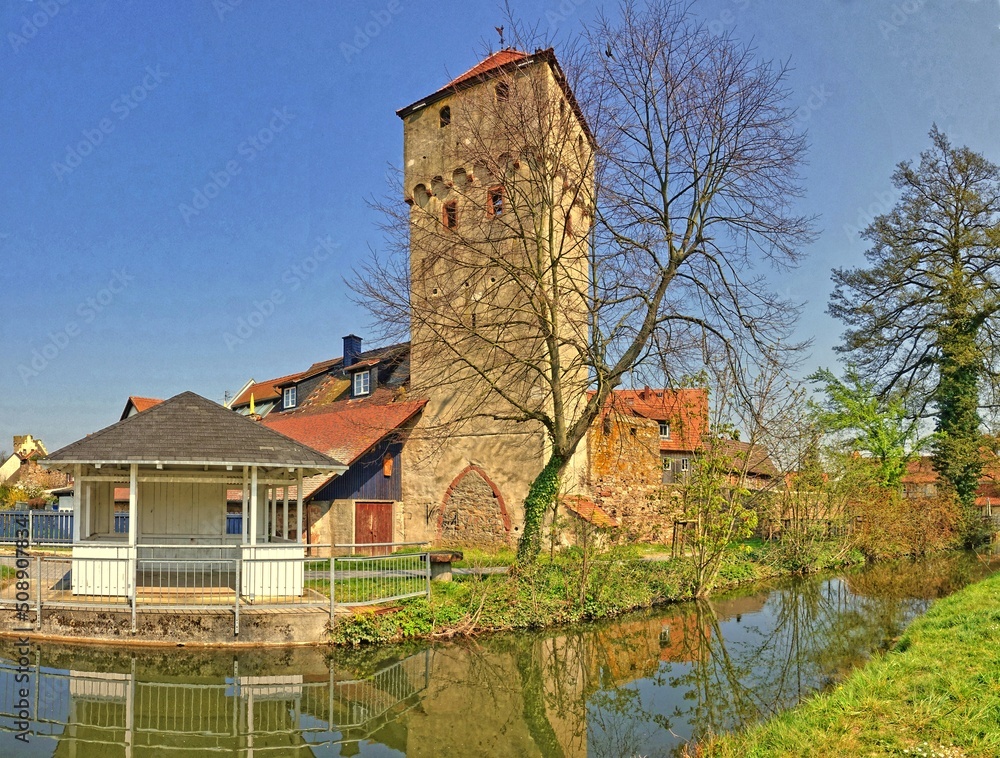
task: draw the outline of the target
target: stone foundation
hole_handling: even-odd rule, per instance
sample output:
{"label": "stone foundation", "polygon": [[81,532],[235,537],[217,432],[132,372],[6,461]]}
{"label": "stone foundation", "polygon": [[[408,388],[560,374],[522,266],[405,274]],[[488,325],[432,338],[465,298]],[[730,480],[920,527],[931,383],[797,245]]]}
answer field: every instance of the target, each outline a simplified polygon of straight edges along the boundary
{"label": "stone foundation", "polygon": [[[0,636],[27,636],[32,638],[71,640],[118,644],[211,646],[240,644],[265,645],[308,645],[328,643],[329,613],[321,609],[296,608],[294,613],[278,613],[261,610],[240,611],[240,635],[234,635],[234,617],[232,612],[193,611],[189,612],[137,612],[137,632],[131,632],[131,612],[66,609],[44,610],[41,630],[28,633],[13,631],[17,627],[24,626],[23,622],[17,622],[13,611],[0,611]],[[35,626],[33,612],[31,627]]]}

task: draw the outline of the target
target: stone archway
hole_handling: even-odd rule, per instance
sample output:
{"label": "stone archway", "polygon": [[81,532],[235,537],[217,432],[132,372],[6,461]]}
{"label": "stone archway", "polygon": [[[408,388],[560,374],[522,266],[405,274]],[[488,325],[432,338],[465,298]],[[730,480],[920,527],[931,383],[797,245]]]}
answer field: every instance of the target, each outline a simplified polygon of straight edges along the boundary
{"label": "stone archway", "polygon": [[437,536],[439,541],[469,545],[509,544],[511,521],[502,495],[496,485],[480,466],[469,465],[455,477],[445,492],[438,520]]}

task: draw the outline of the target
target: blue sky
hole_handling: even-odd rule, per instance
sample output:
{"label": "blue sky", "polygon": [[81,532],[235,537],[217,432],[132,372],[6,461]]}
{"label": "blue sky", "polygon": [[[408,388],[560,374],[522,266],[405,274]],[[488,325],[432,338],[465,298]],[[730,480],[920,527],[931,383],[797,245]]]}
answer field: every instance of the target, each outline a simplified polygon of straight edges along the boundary
{"label": "blue sky", "polygon": [[[495,38],[501,14],[496,3],[381,1],[349,3],[204,0],[157,4],[106,0],[0,0],[0,350],[0,449],[9,449],[11,434],[33,433],[54,449],[115,421],[129,394],[164,397],[189,389],[217,400],[249,379],[281,375],[340,354],[344,333],[370,334],[366,315],[351,302],[342,279],[381,237],[365,199],[385,192],[388,171],[402,160],[402,127],[393,111],[436,89],[475,63]],[[822,233],[801,270],[774,276],[777,289],[807,304],[798,336],[816,340],[805,369],[832,364],[841,326],[825,315],[831,267],[859,265],[865,248],[856,231],[893,203],[890,174],[898,161],[917,158],[935,121],[960,143],[1000,162],[1000,2],[988,0],[698,0],[693,7],[714,28],[754,42],[762,58],[790,62],[790,99],[811,142],[802,211],[819,214]],[[573,34],[603,6],[592,0],[511,2],[521,17],[560,37]]]}

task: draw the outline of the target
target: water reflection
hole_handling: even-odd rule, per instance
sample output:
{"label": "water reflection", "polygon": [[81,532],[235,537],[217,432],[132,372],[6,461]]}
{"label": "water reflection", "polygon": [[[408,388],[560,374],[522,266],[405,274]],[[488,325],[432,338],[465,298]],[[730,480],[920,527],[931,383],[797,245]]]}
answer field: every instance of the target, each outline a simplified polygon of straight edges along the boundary
{"label": "water reflection", "polygon": [[[180,650],[128,651],[49,645],[34,645],[27,670],[19,672],[15,649],[9,641],[0,645],[0,756],[79,756],[199,755],[212,752],[236,755],[423,756],[652,756],[677,754],[687,741],[771,715],[842,676],[873,651],[886,647],[927,604],[987,572],[976,559],[950,556],[916,563],[881,566],[844,576],[782,582],[766,589],[630,617],[622,621],[540,635],[512,634],[466,643],[328,655],[324,650],[255,651],[236,654]],[[21,689],[25,687],[32,734],[28,746],[14,739]]]}

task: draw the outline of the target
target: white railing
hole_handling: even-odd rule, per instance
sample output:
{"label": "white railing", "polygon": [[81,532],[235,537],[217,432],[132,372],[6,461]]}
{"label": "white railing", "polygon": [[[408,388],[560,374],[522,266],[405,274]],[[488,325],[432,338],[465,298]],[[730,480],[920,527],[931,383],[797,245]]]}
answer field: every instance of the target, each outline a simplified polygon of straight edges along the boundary
{"label": "white railing", "polygon": [[[119,543],[92,542],[75,544],[72,556],[0,555],[0,608],[14,609],[21,616],[31,615],[39,630],[46,609],[110,610],[130,613],[134,632],[139,612],[185,611],[232,612],[235,634],[239,633],[240,614],[252,609],[269,609],[293,606],[325,609],[334,623],[336,609],[378,604],[430,594],[430,564],[428,552],[329,558],[318,558],[305,553],[343,546],[263,543],[257,545],[205,544],[165,544],[130,546]],[[380,547],[402,547],[391,543]]]}

